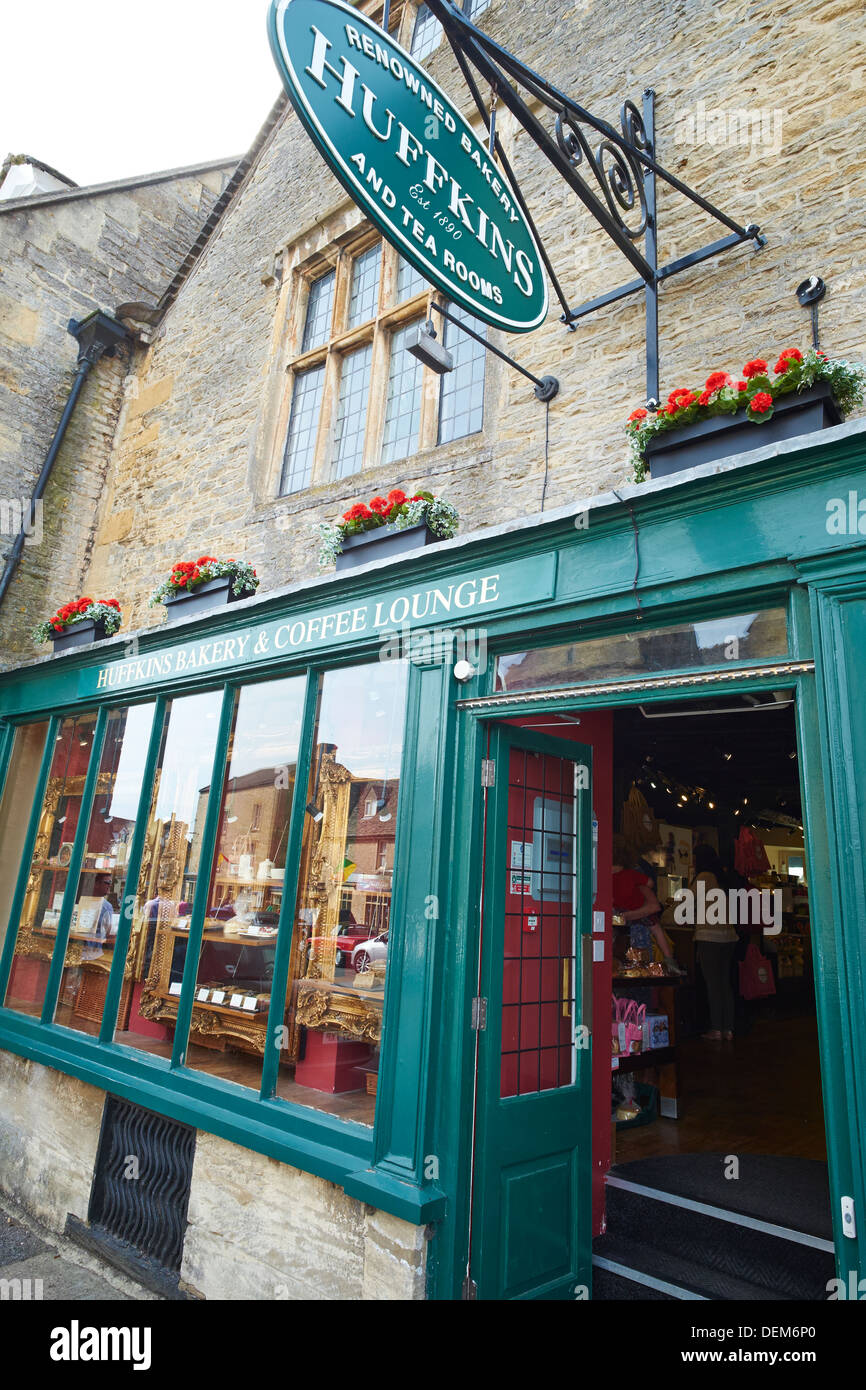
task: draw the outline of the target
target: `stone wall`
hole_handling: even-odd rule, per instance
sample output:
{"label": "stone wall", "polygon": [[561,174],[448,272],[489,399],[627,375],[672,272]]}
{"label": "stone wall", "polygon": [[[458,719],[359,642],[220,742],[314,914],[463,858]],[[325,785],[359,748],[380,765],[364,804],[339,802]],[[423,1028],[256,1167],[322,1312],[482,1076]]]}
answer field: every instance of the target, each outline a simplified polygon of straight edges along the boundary
{"label": "stone wall", "polygon": [[0,1188],[51,1230],[63,1232],[68,1212],[86,1221],[105,1093],[64,1074],[8,1052],[0,1051]]}
{"label": "stone wall", "polygon": [[[70,318],[82,319],[96,307],[112,313],[118,304],[130,301],[156,302],[189,250],[233,166],[229,164],[170,176],[158,182],[133,183],[100,191],[81,190],[0,204],[0,502],[0,566],[4,562],[18,529],[8,503],[25,503],[31,494],[75,377],[77,345],[66,329]],[[3,604],[0,647],[29,654],[33,651],[27,633],[48,602],[53,607],[80,592],[113,437],[126,362],[104,359],[90,374],[56,463],[43,508],[41,541],[37,533],[27,542],[18,573]]]}
{"label": "stone wall", "polygon": [[[181,1273],[182,1285],[192,1294],[218,1300],[418,1300],[424,1298],[426,1249],[425,1231],[349,1197],[337,1186],[198,1130]],[[52,1230],[63,1233],[69,1212],[86,1222],[105,1097],[104,1091],[11,1053],[0,1051],[0,1188]]]}
{"label": "stone wall", "polygon": [[[652,85],[657,93],[658,155],[662,162],[742,222],[758,221],[766,232],[766,248],[741,247],[665,283],[661,291],[662,391],[702,381],[711,368],[738,370],[751,357],[810,342],[809,316],[795,301],[794,288],[811,271],[825,278],[829,292],[820,309],[822,343],[833,356],[866,354],[866,271],[858,245],[866,202],[866,173],[848,154],[864,56],[857,0],[782,0],[771,8],[749,1],[621,4],[617,0],[551,5],[495,0],[481,21],[486,29],[597,113],[616,122],[621,99]],[[277,253],[330,216],[349,226],[358,218],[290,112],[283,122],[129,380],[87,579],[90,588],[109,589],[125,602],[128,627],[160,623],[162,610],[148,610],[145,597],[177,558],[209,553],[243,554],[263,576],[262,592],[314,571],[313,525],[337,517],[346,502],[395,485],[428,485],[457,502],[465,530],[539,511],[545,468],[545,411],[524,379],[488,356],[485,430],[458,443],[427,451],[399,464],[283,499],[275,497],[276,456],[282,443],[270,426],[287,386],[281,360],[290,289],[271,273]],[[555,304],[542,330],[506,341],[510,352],[537,374],[555,372],[563,386],[549,413],[548,507],[597,493],[628,475],[623,420],[644,397],[643,299],[637,294],[564,331]],[[504,122],[516,169],[573,304],[633,278],[632,269],[521,134],[517,141]],[[660,194],[662,262],[725,232],[667,189]],[[447,91],[461,92],[447,48],[441,46],[427,62]]]}
{"label": "stone wall", "polygon": [[426,1244],[423,1230],[350,1198],[334,1185],[200,1131],[197,1136],[187,1232],[181,1273],[185,1286],[211,1299],[254,1300],[423,1300]]}
{"label": "stone wall", "polygon": [[[279,251],[326,218],[359,219],[291,114],[287,115],[126,385],[120,424],[105,485],[98,460],[112,429],[116,365],[104,362],[92,390],[95,410],[70,444],[46,518],[61,567],[28,553],[24,568],[38,582],[28,590],[22,576],[3,626],[16,619],[15,647],[25,656],[34,593],[58,593],[55,576],[68,575],[89,552],[93,500],[99,498],[98,525],[82,585],[121,597],[128,628],[160,623],[162,610],[148,610],[146,597],[176,557],[206,552],[243,554],[259,569],[265,591],[314,570],[310,537],[315,522],[337,516],[345,502],[391,485],[429,485],[456,501],[466,530],[539,510],[545,471],[546,411],[523,378],[489,357],[485,430],[456,444],[430,449],[400,464],[287,498],[275,497],[275,461],[281,443],[270,427],[287,387],[280,363],[291,290],[271,273]],[[701,381],[708,370],[809,342],[809,316],[795,303],[794,288],[809,271],[822,274],[830,290],[820,309],[822,343],[832,355],[857,357],[866,353],[866,273],[857,241],[866,203],[866,175],[848,153],[864,54],[856,0],[783,0],[771,9],[748,0],[627,6],[606,0],[551,6],[495,0],[482,20],[484,27],[596,112],[616,121],[621,98],[653,85],[657,95],[658,154],[662,162],[744,222],[758,220],[768,237],[763,251],[745,245],[663,284],[661,295],[662,391]],[[549,507],[602,490],[627,476],[623,420],[644,395],[642,296],[609,307],[567,333],[554,306],[542,330],[507,340],[508,349],[531,370],[558,374],[563,388],[549,410]],[[523,136],[504,125],[516,168],[571,302],[579,302],[632,277],[631,268]],[[665,189],[660,196],[662,262],[718,235],[720,228]],[[452,93],[461,91],[444,44],[428,59],[431,71]],[[38,410],[43,439],[58,412]],[[26,339],[34,322],[19,313],[16,332]]]}

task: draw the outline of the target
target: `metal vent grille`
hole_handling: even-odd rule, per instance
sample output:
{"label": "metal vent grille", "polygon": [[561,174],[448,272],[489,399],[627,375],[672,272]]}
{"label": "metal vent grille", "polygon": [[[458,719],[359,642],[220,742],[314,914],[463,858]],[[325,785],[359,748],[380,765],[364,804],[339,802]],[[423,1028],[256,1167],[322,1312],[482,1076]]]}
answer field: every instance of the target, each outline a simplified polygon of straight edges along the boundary
{"label": "metal vent grille", "polygon": [[107,1096],[89,1210],[90,1225],[119,1240],[166,1271],[180,1271],[195,1143],[195,1130],[119,1098]]}

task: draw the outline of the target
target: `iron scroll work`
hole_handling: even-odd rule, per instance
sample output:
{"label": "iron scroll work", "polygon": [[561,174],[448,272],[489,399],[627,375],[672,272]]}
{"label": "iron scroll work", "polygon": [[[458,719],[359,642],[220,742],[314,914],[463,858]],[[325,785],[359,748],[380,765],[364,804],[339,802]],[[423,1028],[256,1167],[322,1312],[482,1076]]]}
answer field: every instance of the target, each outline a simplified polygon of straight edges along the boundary
{"label": "iron scroll work", "polygon": [[[427,6],[441,24],[476,105],[488,129],[490,153],[497,156],[533,232],[551,284],[563,310],[561,320],[573,331],[579,319],[643,289],[646,309],[646,392],[648,404],[659,404],[658,288],[665,280],[720,253],[751,240],[757,250],[766,243],[757,224],[741,225],[658,163],[655,158],[654,91],[643,92],[642,111],[629,99],[621,107],[621,130],[595,115],[552,85],[470,22],[452,0],[426,0]],[[506,106],[637,272],[637,277],[577,307],[570,306],[495,129],[496,103]],[[657,261],[656,179],[664,181],[727,229],[728,234],[660,267]],[[555,115],[553,135],[532,111],[518,88]],[[472,68],[490,88],[494,98],[489,114]]]}

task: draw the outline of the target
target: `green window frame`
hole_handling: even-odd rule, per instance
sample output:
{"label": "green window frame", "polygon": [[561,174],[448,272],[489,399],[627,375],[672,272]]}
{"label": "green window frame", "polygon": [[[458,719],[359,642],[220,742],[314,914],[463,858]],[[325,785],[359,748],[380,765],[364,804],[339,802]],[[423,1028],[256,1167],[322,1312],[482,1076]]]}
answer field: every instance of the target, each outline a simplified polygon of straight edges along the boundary
{"label": "green window frame", "polygon": [[[200,874],[193,903],[172,1058],[144,1054],[114,1041],[135,902],[166,705],[175,692],[164,689],[125,703],[155,705],[124,883],[119,925],[98,1034],[84,1034],[52,1020],[68,943],[75,891],[90,815],[97,792],[97,777],[109,707],[118,708],[117,691],[98,701],[81,701],[81,708],[97,708],[97,720],[63,904],[40,1019],[0,1005],[0,1048],[11,1049],[195,1126],[212,1131],[348,1188],[352,1172],[364,1173],[364,1200],[370,1200],[370,1174],[381,1105],[377,1106],[372,1126],[276,1096],[280,1049],[266,1048],[258,1090],[197,1071],[184,1064],[206,908],[208,874]],[[258,672],[253,677],[197,683],[196,690],[222,690],[222,699],[212,769],[213,785],[222,777],[228,751],[234,703],[240,688],[293,674],[306,678],[296,779],[287,835],[286,884],[297,884],[300,872],[306,793],[312,760],[320,682],[335,663],[321,662]],[[54,745],[62,721],[77,709],[67,707],[10,719],[0,724],[0,795],[6,778],[16,727],[38,720],[49,724],[35,786],[0,961],[0,1001],[5,996]],[[283,1021],[293,939],[296,890],[283,893],[267,1029],[270,1040]],[[436,1188],[425,1202],[411,1192],[392,1190],[388,1184],[380,1205],[412,1222],[430,1220],[443,1199]],[[398,912],[405,869],[402,863],[411,798],[407,795],[397,809],[394,902]],[[211,863],[218,837],[220,798],[212,797],[205,818],[201,852],[202,863]],[[407,696],[399,776],[405,776],[410,723],[418,702]],[[376,660],[372,652],[356,653],[355,665],[362,666]]]}

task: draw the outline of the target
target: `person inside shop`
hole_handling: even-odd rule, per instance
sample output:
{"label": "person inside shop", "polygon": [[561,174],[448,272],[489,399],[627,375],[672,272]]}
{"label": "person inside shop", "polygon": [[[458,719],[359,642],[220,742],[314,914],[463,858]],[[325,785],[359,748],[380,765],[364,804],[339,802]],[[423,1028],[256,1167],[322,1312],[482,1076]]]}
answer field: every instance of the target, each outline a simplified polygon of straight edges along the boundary
{"label": "person inside shop", "polygon": [[[694,856],[695,874],[689,886],[695,896],[695,928],[694,935],[696,959],[706,986],[711,1027],[702,1036],[709,1041],[733,1040],[735,998],[732,977],[733,962],[739,939],[735,927],[726,921],[715,921],[718,909],[706,901],[713,889],[727,890],[730,885],[730,876],[713,848],[705,843],[697,846]],[[697,885],[700,880],[704,883],[706,898],[697,897]],[[705,904],[701,914],[701,901]]]}
{"label": "person inside shop", "polygon": [[658,944],[668,974],[683,974],[682,970],[671,956],[668,940],[659,922],[661,908],[650,877],[636,867],[636,857],[623,834],[614,834],[613,841],[612,890],[613,911],[623,917],[629,929],[629,947],[640,950],[649,950],[653,939]]}
{"label": "person inside shop", "polygon": [[86,942],[82,949],[81,960],[97,960],[103,955],[103,944],[109,936],[112,928],[114,909],[108,895],[111,891],[112,883],[110,874],[99,874],[94,880],[94,895],[101,899],[95,912],[92,925],[89,930]]}

